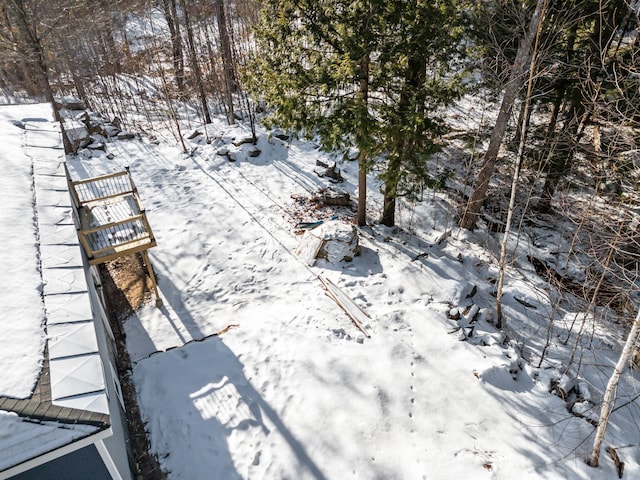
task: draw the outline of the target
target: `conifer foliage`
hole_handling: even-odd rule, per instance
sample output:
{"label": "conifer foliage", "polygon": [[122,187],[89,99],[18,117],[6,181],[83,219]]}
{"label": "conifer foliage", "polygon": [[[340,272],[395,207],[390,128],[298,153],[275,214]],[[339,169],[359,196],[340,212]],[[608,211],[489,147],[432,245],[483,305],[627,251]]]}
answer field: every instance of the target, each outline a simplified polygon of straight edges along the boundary
{"label": "conifer foliage", "polygon": [[360,179],[358,224],[365,224],[365,175],[377,160],[385,160],[380,177],[385,183],[382,223],[390,226],[395,223],[395,201],[398,196],[411,194],[419,185],[435,183],[426,168],[425,159],[440,148],[440,138],[445,131],[444,124],[437,115],[437,109],[451,102],[459,95],[460,74],[456,73],[460,32],[456,2],[414,0],[403,2],[368,0],[345,2],[330,0],[270,0],[264,9],[256,32],[257,50],[248,72],[248,81],[254,93],[265,101],[271,113],[270,123],[317,138],[326,150],[347,154],[352,148],[358,152]]}

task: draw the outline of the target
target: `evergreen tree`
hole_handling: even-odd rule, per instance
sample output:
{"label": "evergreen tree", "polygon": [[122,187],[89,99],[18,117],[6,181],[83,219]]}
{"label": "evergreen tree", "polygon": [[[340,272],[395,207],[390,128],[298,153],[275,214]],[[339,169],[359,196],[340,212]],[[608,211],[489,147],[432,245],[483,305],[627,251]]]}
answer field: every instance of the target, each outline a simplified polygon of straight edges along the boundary
{"label": "evergreen tree", "polygon": [[426,168],[426,158],[442,148],[441,137],[446,131],[446,125],[437,113],[460,94],[459,75],[453,73],[456,66],[460,67],[459,36],[461,32],[458,13],[453,2],[410,1],[406,2],[390,2],[392,13],[388,22],[392,27],[393,36],[381,46],[380,58],[388,100],[381,108],[382,125],[381,130],[382,151],[388,156],[386,172],[381,176],[385,183],[383,212],[381,223],[390,226],[395,224],[396,197],[413,194],[421,185],[436,186],[437,182]]}
{"label": "evergreen tree", "polygon": [[329,0],[270,0],[263,12],[256,33],[258,54],[250,65],[249,82],[254,94],[263,98],[272,109],[270,122],[319,139],[326,150],[346,153],[353,145],[358,149],[360,162],[358,224],[365,224],[366,172],[374,158],[386,158],[388,167],[382,177],[385,182],[385,204],[382,221],[390,226],[394,223],[395,199],[400,193],[399,186],[429,179],[424,157],[436,150],[438,137],[445,130],[433,111],[455,98],[458,77],[449,70],[457,61],[455,54],[459,44],[455,2],[414,0],[403,2],[379,0],[360,0],[352,2]]}

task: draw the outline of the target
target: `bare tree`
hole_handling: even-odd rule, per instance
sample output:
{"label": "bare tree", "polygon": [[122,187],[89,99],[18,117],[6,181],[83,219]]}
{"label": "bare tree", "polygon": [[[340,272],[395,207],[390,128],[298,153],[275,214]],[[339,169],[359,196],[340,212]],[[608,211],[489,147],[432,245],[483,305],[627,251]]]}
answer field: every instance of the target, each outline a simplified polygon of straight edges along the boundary
{"label": "bare tree", "polygon": [[222,62],[224,75],[225,93],[227,108],[227,118],[230,125],[235,123],[233,100],[233,92],[237,90],[238,86],[231,47],[231,41],[227,24],[227,18],[224,0],[215,0],[216,15],[220,44],[220,49],[222,57]]}
{"label": "bare tree", "polygon": [[499,274],[496,298],[497,328],[504,328],[503,321],[502,302],[502,298],[506,266],[507,248],[511,227],[521,166],[526,138],[525,134],[526,126],[529,116],[529,112],[534,79],[535,61],[539,43],[543,17],[547,6],[546,0],[543,0],[542,10],[538,16],[538,22],[536,29],[535,42],[531,56],[523,113],[518,152],[515,163],[506,223],[502,241],[499,262]]}
{"label": "bare tree", "polygon": [[628,363],[640,333],[640,310],[639,310],[633,323],[620,356],[616,365],[608,382],[602,402],[600,415],[596,431],[593,448],[591,455],[587,462],[591,467],[598,467],[601,446],[603,442],[608,423],[615,401],[614,395],[621,375],[624,368]]}
{"label": "bare tree", "polygon": [[525,74],[531,61],[531,54],[535,37],[544,14],[546,0],[537,0],[536,7],[529,22],[527,31],[519,46],[504,92],[497,120],[492,131],[488,148],[484,156],[480,171],[475,181],[473,191],[459,220],[459,224],[462,228],[469,229],[475,228],[479,214],[487,192],[491,176],[496,167],[498,154],[508,123],[514,103],[525,81]]}
{"label": "bare tree", "polygon": [[163,11],[169,30],[171,39],[174,72],[177,88],[182,92],[184,85],[184,63],[182,41],[180,27],[180,23],[177,11],[176,0],[163,0]]}
{"label": "bare tree", "polygon": [[203,81],[201,68],[199,63],[190,14],[185,0],[180,0],[187,36],[187,41],[189,52],[190,66],[195,79],[196,87],[198,91],[205,123],[211,123],[211,117],[207,101],[207,97]]}
{"label": "bare tree", "polygon": [[60,121],[60,116],[55,104],[54,95],[49,76],[49,68],[45,58],[45,53],[42,41],[40,25],[37,19],[37,12],[33,9],[39,6],[23,0],[11,0],[6,3],[6,15],[8,20],[15,26],[17,34],[16,38],[19,48],[30,66],[30,71],[37,80],[41,95],[52,105],[56,121]]}

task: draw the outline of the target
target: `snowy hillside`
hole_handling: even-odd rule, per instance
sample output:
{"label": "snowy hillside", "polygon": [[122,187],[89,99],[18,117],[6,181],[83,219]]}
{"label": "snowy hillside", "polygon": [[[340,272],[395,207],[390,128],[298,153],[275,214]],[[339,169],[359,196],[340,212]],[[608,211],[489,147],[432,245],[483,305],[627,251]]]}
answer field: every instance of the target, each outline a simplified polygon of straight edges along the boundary
{"label": "snowy hillside", "polygon": [[[74,178],[90,177],[130,166],[159,245],[150,251],[164,305],[146,307],[125,322],[127,345],[133,363],[132,374],[154,453],[171,479],[423,479],[540,479],[618,478],[613,462],[605,455],[597,471],[584,463],[590,451],[601,396],[625,336],[618,326],[592,327],[590,348],[579,348],[581,377],[560,377],[574,341],[562,344],[577,311],[564,311],[549,330],[550,288],[525,261],[508,271],[504,301],[508,332],[499,332],[494,326],[497,237],[480,230],[473,234],[453,228],[453,208],[445,193],[426,193],[422,202],[404,207],[399,216],[403,230],[384,229],[374,224],[380,206],[375,179],[371,179],[370,225],[359,230],[362,253],[351,262],[329,263],[321,259],[311,268],[295,252],[301,237],[294,228],[300,220],[319,220],[336,214],[348,222],[355,214],[349,207],[322,209],[313,199],[320,189],[335,185],[313,173],[318,159],[328,159],[310,143],[282,141],[260,130],[257,144],[233,145],[250,134],[246,129],[216,121],[189,141],[190,154],[184,155],[168,135],[107,142],[106,152],[86,150],[68,160]],[[625,463],[625,479],[639,476],[637,372],[625,371],[618,393],[619,408],[612,417],[606,440]],[[324,290],[319,275],[332,281],[370,317],[364,335]],[[357,169],[355,162],[338,163],[346,181],[338,186],[355,196]],[[551,392],[559,382],[569,397],[563,399]],[[549,343],[545,361],[537,368],[542,349]],[[521,253],[535,248],[520,238]]]}

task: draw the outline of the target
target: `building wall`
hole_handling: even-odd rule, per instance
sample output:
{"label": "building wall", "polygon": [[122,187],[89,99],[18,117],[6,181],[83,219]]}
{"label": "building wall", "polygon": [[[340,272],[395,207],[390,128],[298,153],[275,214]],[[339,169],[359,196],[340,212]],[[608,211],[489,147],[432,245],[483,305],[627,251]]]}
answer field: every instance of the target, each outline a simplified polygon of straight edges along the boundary
{"label": "building wall", "polygon": [[133,456],[128,431],[126,416],[122,402],[122,393],[117,373],[117,356],[113,338],[100,292],[97,286],[99,282],[99,275],[95,266],[86,268],[87,276],[87,282],[94,316],[95,328],[103,367],[113,435],[104,440],[104,444],[109,453],[123,480],[129,480],[133,478],[131,466],[133,462]]}
{"label": "building wall", "polygon": [[56,479],[91,480],[112,480],[112,477],[101,458],[94,444],[92,444],[68,454],[60,457],[10,478],[13,480],[52,480]]}

